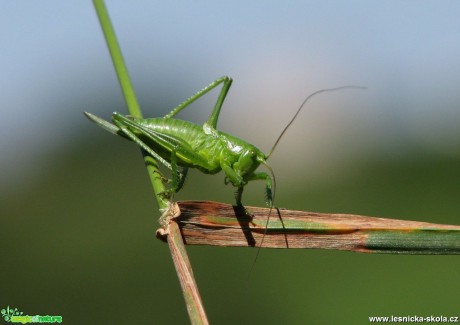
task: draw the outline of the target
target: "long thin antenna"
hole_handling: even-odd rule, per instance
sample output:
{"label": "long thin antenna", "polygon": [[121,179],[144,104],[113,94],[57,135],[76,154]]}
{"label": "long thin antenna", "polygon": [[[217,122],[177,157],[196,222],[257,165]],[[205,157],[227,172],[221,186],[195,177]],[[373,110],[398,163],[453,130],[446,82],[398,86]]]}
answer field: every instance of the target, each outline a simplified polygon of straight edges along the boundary
{"label": "long thin antenna", "polygon": [[317,91],[309,95],[302,103],[293,117],[283,130],[277,139],[272,148],[267,156],[267,159],[271,155],[281,139],[287,130],[291,125],[299,114],[302,109],[307,102],[314,96],[320,93],[336,91],[346,89],[367,89],[367,87],[351,85],[347,86],[343,86],[335,88],[323,89]]}
{"label": "long thin antenna", "polygon": [[265,162],[270,156],[273,152],[276,147],[284,134],[294,121],[306,103],[314,96],[320,93],[329,92],[346,89],[367,89],[367,87],[361,86],[349,85],[335,88],[323,89],[317,91],[309,95],[302,103],[293,117],[283,130],[277,139],[265,160],[259,162],[262,164],[268,169],[271,175],[273,182],[273,190],[271,199],[271,204],[269,212],[265,226],[264,232],[259,246],[253,263],[250,269],[248,274],[248,278],[249,278],[255,265],[260,253],[267,232],[272,210],[273,210],[274,206],[276,190],[276,181],[274,173],[270,166]]}

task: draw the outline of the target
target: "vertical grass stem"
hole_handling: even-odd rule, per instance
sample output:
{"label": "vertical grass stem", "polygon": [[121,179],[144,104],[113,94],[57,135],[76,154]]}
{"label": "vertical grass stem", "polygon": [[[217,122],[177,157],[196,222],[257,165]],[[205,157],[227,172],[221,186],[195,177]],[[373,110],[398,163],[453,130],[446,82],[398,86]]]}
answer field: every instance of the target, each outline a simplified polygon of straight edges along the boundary
{"label": "vertical grass stem", "polygon": [[[167,239],[178,277],[180,281],[189,316],[192,324],[208,324],[208,322],[190,264],[180,232],[176,223],[172,222],[165,225],[167,235]],[[130,114],[135,117],[142,118],[142,113],[138,104],[121,51],[106,8],[103,0],[93,0],[94,5],[106,40],[123,94]],[[168,209],[171,205],[165,200],[161,194],[165,190],[161,176],[158,170],[157,162],[143,151],[142,153],[160,211],[163,215],[168,213]]]}

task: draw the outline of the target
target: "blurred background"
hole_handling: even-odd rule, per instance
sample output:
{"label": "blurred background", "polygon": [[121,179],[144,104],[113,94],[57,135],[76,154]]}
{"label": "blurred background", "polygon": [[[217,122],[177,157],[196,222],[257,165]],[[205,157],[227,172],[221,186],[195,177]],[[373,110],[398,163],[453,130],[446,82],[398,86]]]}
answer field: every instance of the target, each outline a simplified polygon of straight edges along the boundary
{"label": "blurred background", "polygon": [[[283,138],[269,161],[277,176],[276,206],[302,210],[347,213],[460,225],[460,91],[460,22],[458,1],[263,1],[254,2],[238,1],[106,1],[144,116],[160,116],[223,74],[235,79],[219,119],[219,129],[244,139],[267,152],[305,97],[316,90],[352,84],[368,86],[366,91],[354,90],[323,94],[312,99]],[[0,131],[0,249],[0,308],[15,307],[29,315],[62,315],[65,324],[177,324],[189,322],[167,246],[155,238],[158,212],[138,147],[108,133],[86,120],[81,112],[88,111],[108,119],[113,111],[127,112],[112,64],[91,1],[0,1],[0,106],[2,121]],[[248,278],[257,250],[246,248],[187,247],[210,321],[215,324],[368,324],[368,316],[458,316],[460,258],[455,256],[391,256],[315,250],[263,250]],[[223,185],[223,175],[208,176],[192,171],[184,190],[175,198],[233,202],[233,187]],[[179,118],[201,123],[208,118],[217,95],[216,90],[184,111]],[[244,202],[249,205],[264,205],[263,183],[253,183],[245,190]]]}

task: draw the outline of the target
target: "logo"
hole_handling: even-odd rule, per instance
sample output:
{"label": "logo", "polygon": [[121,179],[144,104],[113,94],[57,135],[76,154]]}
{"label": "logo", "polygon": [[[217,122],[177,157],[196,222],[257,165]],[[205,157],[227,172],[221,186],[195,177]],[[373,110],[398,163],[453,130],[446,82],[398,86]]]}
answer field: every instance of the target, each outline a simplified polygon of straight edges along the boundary
{"label": "logo", "polygon": [[53,316],[45,315],[47,316],[36,315],[32,316],[28,315],[23,315],[23,312],[21,312],[16,308],[10,308],[9,305],[6,309],[1,309],[1,315],[5,322],[18,323],[24,324],[29,323],[62,323],[62,316]]}

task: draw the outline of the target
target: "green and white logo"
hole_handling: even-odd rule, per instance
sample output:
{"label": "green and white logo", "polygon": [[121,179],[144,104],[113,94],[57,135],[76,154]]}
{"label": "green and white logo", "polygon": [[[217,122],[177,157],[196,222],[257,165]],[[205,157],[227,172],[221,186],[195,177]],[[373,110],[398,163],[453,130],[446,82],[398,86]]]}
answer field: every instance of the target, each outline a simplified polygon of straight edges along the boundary
{"label": "green and white logo", "polygon": [[6,309],[2,309],[1,311],[2,317],[6,322],[11,322],[11,318],[14,316],[20,316],[24,313],[23,312],[19,312],[17,308],[10,308],[9,305]]}
{"label": "green and white logo", "polygon": [[10,308],[9,306],[6,308],[1,310],[2,317],[6,322],[26,324],[27,323],[62,323],[62,316],[53,316],[45,315],[47,316],[36,315],[32,316],[28,315],[23,315],[23,312],[21,312],[16,308]]}

